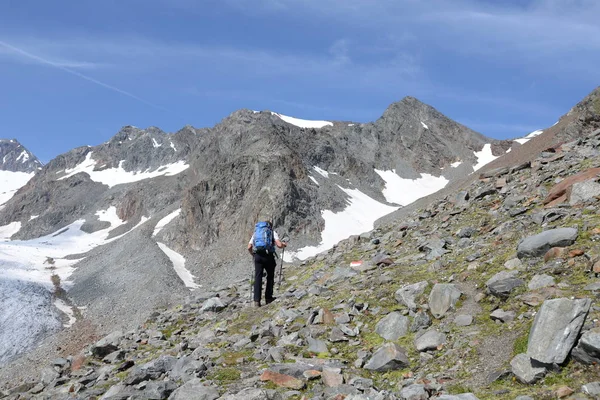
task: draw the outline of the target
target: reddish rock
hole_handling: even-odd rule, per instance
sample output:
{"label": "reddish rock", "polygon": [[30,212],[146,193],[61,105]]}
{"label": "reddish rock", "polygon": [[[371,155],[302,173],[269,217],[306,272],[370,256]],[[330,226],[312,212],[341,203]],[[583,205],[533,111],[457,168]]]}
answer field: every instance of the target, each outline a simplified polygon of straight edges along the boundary
{"label": "reddish rock", "polygon": [[277,385],[281,387],[288,388],[296,390],[302,390],[305,386],[305,382],[291,376],[274,372],[266,369],[260,377],[260,381],[270,381]]}
{"label": "reddish rock", "polygon": [[554,247],[549,250],[548,250],[544,256],[544,262],[547,262],[554,259],[563,257],[565,253],[565,248],[558,247]]}
{"label": "reddish rock", "polygon": [[330,325],[334,324],[335,322],[335,317],[331,311],[329,309],[323,308],[323,324]]}
{"label": "reddish rock", "polygon": [[573,249],[575,250],[571,250],[568,255],[570,259],[571,258],[572,258],[584,255],[585,253],[583,250],[579,249]]}
{"label": "reddish rock", "polygon": [[343,375],[342,375],[340,369],[325,368],[322,373],[321,377],[325,386],[328,387],[338,387],[344,383]]}
{"label": "reddish rock", "polygon": [[552,188],[543,203],[548,207],[551,207],[567,201],[569,197],[571,189],[574,183],[583,182],[595,178],[600,172],[600,168],[591,168],[563,180]]}
{"label": "reddish rock", "polygon": [[568,396],[574,393],[574,390],[570,388],[567,386],[562,386],[556,390],[556,394],[558,398],[563,398]]}
{"label": "reddish rock", "polygon": [[79,354],[73,358],[71,365],[71,370],[74,371],[78,370],[85,364],[86,358],[83,354]]}
{"label": "reddish rock", "polygon": [[308,370],[303,372],[303,376],[308,380],[313,380],[318,378],[321,377],[321,372],[317,370]]}
{"label": "reddish rock", "polygon": [[597,274],[600,273],[600,261],[596,261],[598,262],[595,262],[592,268],[592,271]]}

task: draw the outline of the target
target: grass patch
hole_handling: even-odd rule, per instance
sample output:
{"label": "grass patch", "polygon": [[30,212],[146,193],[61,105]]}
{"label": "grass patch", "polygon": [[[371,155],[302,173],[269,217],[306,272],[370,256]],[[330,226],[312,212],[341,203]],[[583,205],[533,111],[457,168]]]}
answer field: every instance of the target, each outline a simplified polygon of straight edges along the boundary
{"label": "grass patch", "polygon": [[230,367],[226,367],[222,368],[215,368],[207,377],[212,380],[219,383],[225,384],[233,382],[240,379],[241,375],[240,371],[236,368]]}
{"label": "grass patch", "polygon": [[513,346],[513,356],[515,356],[522,353],[526,353],[528,344],[528,335],[524,335],[522,336],[517,338],[514,343]]}

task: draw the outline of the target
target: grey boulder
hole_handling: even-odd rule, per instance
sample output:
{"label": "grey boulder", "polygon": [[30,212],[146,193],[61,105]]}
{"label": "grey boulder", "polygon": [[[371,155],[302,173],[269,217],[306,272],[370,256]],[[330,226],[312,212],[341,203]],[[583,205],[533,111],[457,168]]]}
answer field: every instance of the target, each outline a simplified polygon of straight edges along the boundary
{"label": "grey boulder", "polygon": [[379,335],[385,339],[390,341],[394,341],[407,334],[409,326],[409,321],[408,317],[402,315],[398,312],[392,312],[380,320],[376,325],[375,330]]}
{"label": "grey boulder", "polygon": [[546,368],[542,366],[533,366],[531,358],[527,354],[521,353],[516,356],[511,360],[511,364],[512,372],[519,381],[526,384],[532,384],[536,382],[545,376],[547,372]]}
{"label": "grey boulder", "polygon": [[518,258],[537,257],[543,256],[551,247],[565,247],[574,243],[578,236],[578,231],[574,228],[558,228],[541,232],[541,233],[523,239],[519,244],[517,250],[517,254]]}
{"label": "grey boulder", "polygon": [[410,310],[415,311],[417,307],[415,300],[418,296],[422,294],[427,287],[429,282],[423,281],[417,283],[409,285],[406,285],[399,289],[395,293],[395,297],[399,304],[403,304],[409,308]]}
{"label": "grey boulder", "polygon": [[462,294],[463,293],[452,284],[435,284],[431,292],[429,298],[429,307],[433,316],[438,319],[442,318],[450,309],[454,307]]}
{"label": "grey boulder", "polygon": [[383,372],[405,368],[410,364],[405,350],[399,346],[393,343],[387,343],[378,349],[369,360],[364,367],[365,369],[379,372]]}
{"label": "grey boulder", "polygon": [[572,300],[564,298],[545,300],[536,316],[530,332],[527,351],[527,355],[538,362],[545,364],[559,364],[563,363],[573,347],[586,318],[591,304],[591,299],[580,299]]}
{"label": "grey boulder", "polygon": [[572,355],[575,360],[587,365],[596,364],[600,363],[600,328],[597,328],[584,332],[577,345],[572,351]]}
{"label": "grey boulder", "polygon": [[446,343],[446,335],[433,329],[426,332],[419,337],[415,339],[415,345],[418,351],[437,350],[441,346]]}

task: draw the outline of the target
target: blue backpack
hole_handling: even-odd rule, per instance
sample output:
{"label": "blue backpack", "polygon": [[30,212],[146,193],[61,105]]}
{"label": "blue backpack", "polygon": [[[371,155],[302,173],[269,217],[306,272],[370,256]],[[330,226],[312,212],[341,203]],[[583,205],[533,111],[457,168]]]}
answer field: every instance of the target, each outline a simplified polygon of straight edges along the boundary
{"label": "blue backpack", "polygon": [[272,254],[275,252],[274,243],[274,236],[273,231],[271,225],[267,222],[256,222],[254,233],[253,250],[254,253],[263,254]]}

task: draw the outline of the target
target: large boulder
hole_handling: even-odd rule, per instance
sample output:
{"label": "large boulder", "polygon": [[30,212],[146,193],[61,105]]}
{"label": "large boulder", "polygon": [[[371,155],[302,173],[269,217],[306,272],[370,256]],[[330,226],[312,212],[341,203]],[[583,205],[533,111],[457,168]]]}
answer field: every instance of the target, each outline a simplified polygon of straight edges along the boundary
{"label": "large boulder", "polygon": [[123,336],[123,331],[115,331],[108,335],[103,338],[91,346],[90,350],[93,356],[99,358],[103,358],[109,354],[117,350],[120,342]]}
{"label": "large boulder", "polygon": [[558,228],[541,232],[541,233],[523,239],[519,244],[517,250],[517,255],[520,258],[535,257],[543,256],[551,247],[565,247],[574,243],[578,236],[578,231],[574,228]]}
{"label": "large boulder", "polygon": [[600,364],[600,328],[596,328],[591,330],[584,332],[579,341],[579,342],[572,352],[573,358],[582,363],[587,365],[596,364]]}
{"label": "large boulder", "polygon": [[576,183],[583,182],[596,178],[600,173],[600,168],[591,168],[570,177],[564,179],[553,187],[544,201],[544,204],[551,206],[561,203],[566,202],[569,196],[569,191]]}
{"label": "large boulder", "polygon": [[511,360],[511,364],[512,372],[519,381],[526,384],[532,384],[536,382],[545,376],[547,372],[546,368],[542,366],[533,366],[531,358],[527,354],[521,353],[516,356]]}
{"label": "large boulder", "polygon": [[580,299],[572,300],[565,298],[559,298],[545,301],[536,316],[530,332],[527,351],[527,356],[543,364],[562,364],[573,347],[586,318],[591,304],[591,299]]}
{"label": "large boulder", "polygon": [[364,367],[365,369],[372,370],[379,372],[383,372],[405,368],[410,364],[405,350],[399,346],[393,343],[387,343],[378,349],[369,360]]}
{"label": "large boulder", "polygon": [[508,297],[512,291],[517,287],[524,285],[525,282],[521,279],[516,276],[520,273],[515,270],[510,271],[502,271],[496,274],[485,283],[487,287],[489,292],[493,295],[497,297],[504,298]]}
{"label": "large boulder", "polygon": [[406,306],[411,310],[414,311],[417,309],[417,305],[415,299],[424,292],[428,285],[428,281],[422,281],[417,283],[403,286],[395,292],[395,297],[398,303],[402,304]]}
{"label": "large boulder", "polygon": [[415,346],[418,351],[437,350],[441,346],[446,343],[446,335],[433,329],[426,332],[422,335],[415,339]]}
{"label": "large boulder", "polygon": [[380,336],[389,341],[394,341],[405,335],[408,331],[409,325],[409,321],[408,317],[402,315],[398,312],[392,312],[380,320],[376,325],[375,330]]}
{"label": "large boulder", "polygon": [[435,318],[440,319],[452,308],[454,308],[462,293],[461,291],[452,284],[435,284],[431,292],[429,298],[429,307],[432,314]]}
{"label": "large boulder", "polygon": [[592,200],[600,196],[600,184],[594,180],[589,180],[577,183],[573,185],[571,191],[569,201],[569,205],[574,205],[580,203],[584,203],[590,200]]}

